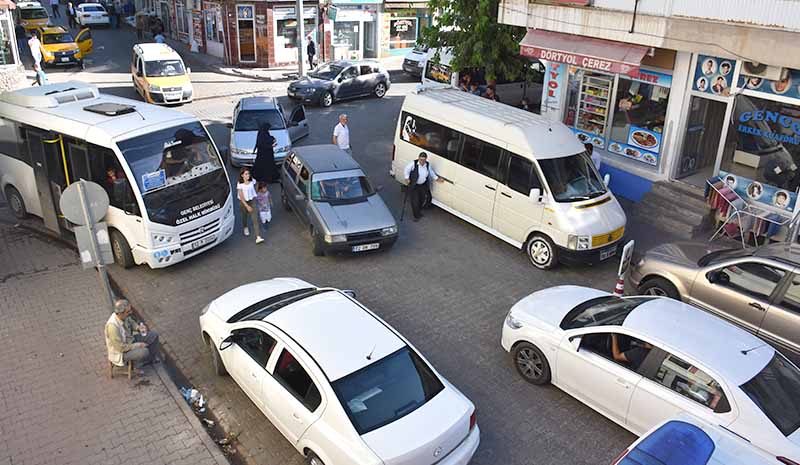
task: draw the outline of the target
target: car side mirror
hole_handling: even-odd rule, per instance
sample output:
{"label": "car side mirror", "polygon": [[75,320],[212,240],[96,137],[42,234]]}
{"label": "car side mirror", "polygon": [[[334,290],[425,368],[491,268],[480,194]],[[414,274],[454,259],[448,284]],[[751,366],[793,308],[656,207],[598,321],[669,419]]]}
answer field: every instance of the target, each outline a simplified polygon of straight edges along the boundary
{"label": "car side mirror", "polygon": [[611,179],[611,177],[610,173],[606,173],[603,178],[604,185],[607,187],[608,187]]}
{"label": "car side mirror", "polygon": [[569,339],[570,343],[574,348],[577,352],[580,348],[580,346],[582,338],[581,336],[575,336]]}
{"label": "car side mirror", "polygon": [[236,342],[237,338],[237,336],[233,334],[230,335],[222,340],[219,346],[219,350],[222,351],[226,350],[228,348]]}
{"label": "car side mirror", "polygon": [[541,203],[542,200],[541,195],[541,189],[537,188],[532,188],[529,193],[529,197],[533,202],[537,203]]}
{"label": "car side mirror", "polygon": [[339,77],[337,80],[338,83],[342,83],[344,81],[344,77]]}
{"label": "car side mirror", "polygon": [[136,74],[137,77],[142,77],[143,75],[142,71],[137,71]]}
{"label": "car side mirror", "polygon": [[729,283],[730,279],[728,275],[724,271],[716,270],[708,273],[707,276],[708,281],[713,284],[719,284],[724,285]]}
{"label": "car side mirror", "polygon": [[229,122],[224,125],[229,129],[233,129],[233,123],[231,122]]}
{"label": "car side mirror", "polygon": [[350,297],[354,299],[356,298],[356,292],[352,290],[342,290],[341,292]]}

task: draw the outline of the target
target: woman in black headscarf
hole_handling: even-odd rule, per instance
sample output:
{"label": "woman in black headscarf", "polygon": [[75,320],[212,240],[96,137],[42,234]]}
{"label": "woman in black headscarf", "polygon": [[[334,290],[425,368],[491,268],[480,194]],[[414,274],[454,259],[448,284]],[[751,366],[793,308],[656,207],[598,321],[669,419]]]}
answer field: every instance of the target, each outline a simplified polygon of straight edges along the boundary
{"label": "woman in black headscarf", "polygon": [[274,159],[274,147],[277,143],[275,139],[269,132],[271,128],[270,124],[266,122],[261,122],[259,126],[256,143],[256,158],[253,166],[252,173],[255,180],[259,182],[274,182],[277,178],[277,171]]}

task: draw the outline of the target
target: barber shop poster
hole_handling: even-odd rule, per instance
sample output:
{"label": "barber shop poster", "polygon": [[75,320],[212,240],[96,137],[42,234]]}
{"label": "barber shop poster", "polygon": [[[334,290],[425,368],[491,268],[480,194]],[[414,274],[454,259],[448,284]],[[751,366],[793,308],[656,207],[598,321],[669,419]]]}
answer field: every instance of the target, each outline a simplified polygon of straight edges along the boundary
{"label": "barber shop poster", "polygon": [[791,212],[794,210],[797,194],[784,189],[780,189],[770,185],[731,173],[724,171],[720,171],[719,177],[733,190],[741,197],[749,201],[763,203],[779,209]]}
{"label": "barber shop poster", "polygon": [[714,95],[729,96],[736,60],[703,55],[699,55],[697,61],[693,84],[693,90]]}
{"label": "barber shop poster", "polygon": [[790,70],[784,79],[776,81],[753,76],[749,76],[742,74],[744,70],[743,68],[738,83],[738,87],[744,89],[751,91],[760,92],[771,95],[776,95],[793,98],[800,98],[800,70]]}

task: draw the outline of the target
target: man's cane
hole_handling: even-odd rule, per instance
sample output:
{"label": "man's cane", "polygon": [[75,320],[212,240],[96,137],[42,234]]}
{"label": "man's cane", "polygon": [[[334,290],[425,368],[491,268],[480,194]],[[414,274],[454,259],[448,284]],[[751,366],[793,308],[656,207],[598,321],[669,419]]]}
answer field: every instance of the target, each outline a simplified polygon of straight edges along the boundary
{"label": "man's cane", "polygon": [[406,185],[402,185],[402,187],[401,187],[404,191],[403,202],[401,210],[400,221],[401,222],[403,221],[405,209],[406,209],[406,205],[408,197],[410,186]]}

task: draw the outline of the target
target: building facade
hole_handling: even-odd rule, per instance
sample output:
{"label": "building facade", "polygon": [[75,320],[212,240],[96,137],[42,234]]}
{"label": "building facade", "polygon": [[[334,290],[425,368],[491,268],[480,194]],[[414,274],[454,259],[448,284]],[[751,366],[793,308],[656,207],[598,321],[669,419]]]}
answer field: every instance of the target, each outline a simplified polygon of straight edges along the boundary
{"label": "building facade", "polygon": [[593,144],[603,157],[603,171],[612,174],[611,190],[633,200],[639,201],[658,181],[679,182],[702,191],[708,179],[720,175],[728,179],[746,199],[775,210],[796,211],[800,171],[800,9],[800,3],[771,0],[707,0],[700,2],[685,0],[641,0],[634,2],[619,0],[507,0],[500,3],[499,22],[529,28],[520,46],[520,54],[542,60],[548,68],[542,98],[542,113],[571,127],[580,140]]}
{"label": "building facade", "polygon": [[15,34],[15,20],[13,15],[13,11],[16,7],[15,3],[9,0],[0,0],[0,92],[13,90],[27,84],[17,42],[17,38]]}

